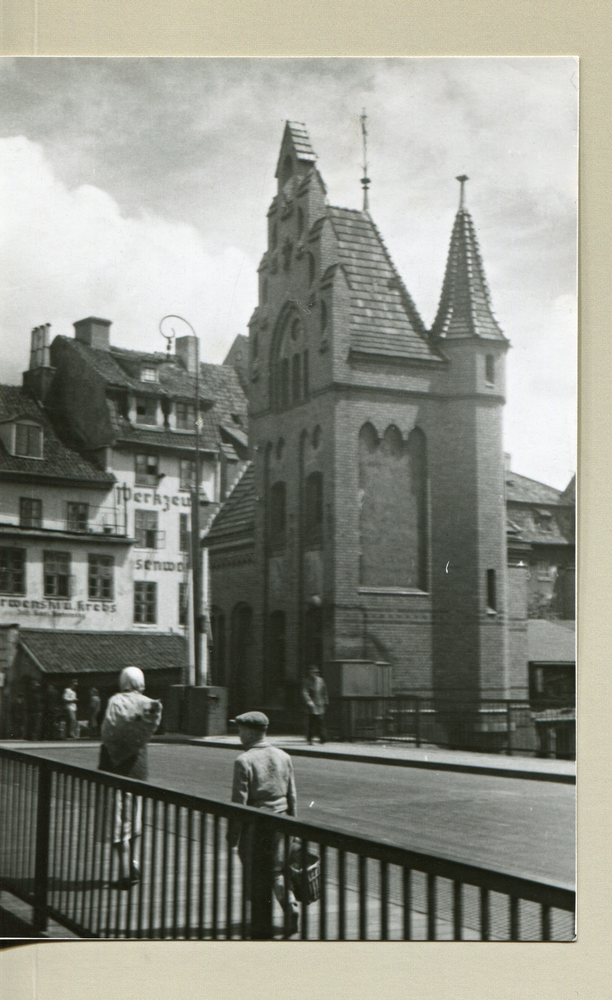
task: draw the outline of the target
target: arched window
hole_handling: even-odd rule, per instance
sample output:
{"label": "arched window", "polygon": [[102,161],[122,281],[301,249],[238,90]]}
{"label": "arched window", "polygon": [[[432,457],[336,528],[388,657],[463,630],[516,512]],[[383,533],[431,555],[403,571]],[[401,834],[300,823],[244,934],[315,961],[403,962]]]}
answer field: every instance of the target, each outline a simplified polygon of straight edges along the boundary
{"label": "arched window", "polygon": [[280,481],[271,486],[269,497],[268,522],[269,528],[269,540],[271,548],[276,549],[283,548],[286,543],[286,484]]}
{"label": "arched window", "polygon": [[265,686],[267,698],[274,702],[282,703],[284,696],[284,687],[286,664],[285,627],[285,614],[281,611],[276,611],[270,614],[268,621],[268,633],[267,640],[268,652],[266,665]]}
{"label": "arched window", "polygon": [[303,524],[303,542],[306,547],[320,547],[323,540],[323,474],[317,471],[310,474],[307,478],[304,485]]}
{"label": "arched window", "polygon": [[309,287],[314,283],[315,277],[316,272],[315,259],[312,253],[308,253],[307,256],[308,273],[308,277]]}
{"label": "arched window", "polygon": [[293,312],[285,319],[279,335],[275,337],[271,363],[271,387],[272,405],[277,410],[287,408],[300,402],[305,398],[308,390],[305,353],[306,335],[301,318]]}
{"label": "arched window", "polygon": [[226,682],[225,673],[226,665],[225,661],[226,649],[225,615],[220,608],[213,606],[211,610],[211,622],[212,644],[210,656],[211,672],[211,681],[213,685],[223,686]]}
{"label": "arched window", "polygon": [[425,435],[416,428],[405,442],[396,425],[389,425],[381,439],[372,424],[368,423],[361,428],[359,439],[360,564],[360,581],[363,586],[411,588],[426,589],[426,458]]}

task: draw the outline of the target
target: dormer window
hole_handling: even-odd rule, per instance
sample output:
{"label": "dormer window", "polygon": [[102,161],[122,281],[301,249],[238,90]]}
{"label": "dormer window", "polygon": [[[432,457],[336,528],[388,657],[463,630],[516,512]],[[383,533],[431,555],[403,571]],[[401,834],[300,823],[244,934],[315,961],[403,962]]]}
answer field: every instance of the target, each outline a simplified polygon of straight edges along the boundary
{"label": "dormer window", "polygon": [[188,430],[194,432],[195,428],[195,407],[193,404],[177,402],[175,410],[176,412],[176,425],[177,429]]}
{"label": "dormer window", "polygon": [[157,399],[153,397],[138,396],[136,399],[136,423],[148,425],[156,425],[157,419]]}
{"label": "dormer window", "polygon": [[43,456],[43,431],[40,425],[33,423],[20,421],[15,423],[14,450],[14,456],[27,457],[41,459]]}
{"label": "dormer window", "polygon": [[140,375],[140,380],[144,382],[159,382],[158,368],[153,367],[142,367]]}

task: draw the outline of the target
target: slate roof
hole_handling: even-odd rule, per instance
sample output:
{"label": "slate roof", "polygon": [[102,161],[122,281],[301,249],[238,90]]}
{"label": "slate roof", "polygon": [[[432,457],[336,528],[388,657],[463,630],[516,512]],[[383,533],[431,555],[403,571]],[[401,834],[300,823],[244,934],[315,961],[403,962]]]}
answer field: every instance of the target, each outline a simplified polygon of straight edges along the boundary
{"label": "slate roof", "polygon": [[211,542],[220,544],[225,541],[253,535],[256,499],[254,465],[250,461],[227,499],[216,516],[206,536],[206,545]]}
{"label": "slate roof", "polygon": [[65,631],[19,629],[19,645],[45,673],[54,674],[58,673],[77,676],[86,673],[118,673],[125,667],[131,665],[140,666],[146,674],[151,671],[183,667],[187,662],[188,650],[186,641],[183,636],[171,633],[141,634],[133,632]]}
{"label": "slate roof", "polygon": [[27,417],[37,421],[43,428],[43,459],[37,459],[10,455],[0,440],[0,474],[25,474],[33,481],[44,479],[70,480],[81,485],[91,485],[109,489],[116,480],[112,473],[102,471],[78,453],[66,447],[60,439],[45,413],[33,398],[19,386],[0,385],[0,421],[6,421],[14,417]]}
{"label": "slate roof", "polygon": [[479,337],[507,341],[492,312],[490,296],[474,225],[470,213],[461,207],[456,216],[452,233],[447,264],[438,311],[432,327],[432,335],[442,338]]}
{"label": "slate roof", "polygon": [[424,324],[395,267],[376,227],[368,213],[357,210],[329,207],[327,212],[338,241],[338,263],[342,265],[350,287],[351,306],[350,311],[351,350],[361,354],[442,362],[442,357],[429,341]]}
{"label": "slate roof", "polygon": [[576,659],[575,632],[575,621],[566,620],[552,621],[541,619],[529,619],[527,623],[528,655],[528,662],[553,663],[574,663]]}
{"label": "slate roof", "polygon": [[563,500],[563,493],[555,488],[510,471],[505,475],[506,493],[506,500],[510,502],[550,504],[560,504],[571,505],[571,500]]}
{"label": "slate roof", "polygon": [[285,131],[289,133],[298,159],[306,161],[315,162],[317,157],[312,146],[305,124],[300,122],[291,121],[287,121]]}
{"label": "slate roof", "polygon": [[508,531],[513,540],[548,545],[575,545],[575,503],[572,501],[570,487],[564,492],[509,471],[506,474],[506,499],[508,519]]}

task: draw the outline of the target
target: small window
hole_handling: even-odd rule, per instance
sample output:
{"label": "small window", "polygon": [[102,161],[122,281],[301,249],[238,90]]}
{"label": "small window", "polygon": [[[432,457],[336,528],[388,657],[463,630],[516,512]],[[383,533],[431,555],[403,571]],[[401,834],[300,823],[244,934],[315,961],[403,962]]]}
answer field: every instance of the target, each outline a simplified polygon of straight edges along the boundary
{"label": "small window", "polygon": [[179,529],[180,537],[180,551],[189,553],[191,544],[190,523],[190,518],[188,514],[182,513],[179,515],[180,521]]}
{"label": "small window", "polygon": [[194,432],[195,428],[195,405],[187,403],[176,403],[176,425],[177,429],[184,429]]}
{"label": "small window", "polygon": [[88,595],[90,599],[112,600],[114,595],[114,557],[106,555],[97,555],[89,554],[88,559],[89,568],[88,575]]}
{"label": "small window", "polygon": [[178,624],[186,627],[188,618],[188,584],[182,581],[179,585],[179,603]]}
{"label": "small window", "polygon": [[30,498],[20,497],[20,527],[25,528],[42,528],[42,500]]}
{"label": "small window", "polygon": [[186,490],[191,489],[195,489],[196,483],[196,462],[189,459],[180,459],[180,488]]}
{"label": "small window", "polygon": [[495,385],[495,360],[494,355],[488,354],[485,359],[485,373],[486,383],[489,385]]}
{"label": "small window", "polygon": [[134,622],[138,624],[155,624],[157,620],[157,584],[154,582],[142,581],[135,581],[134,586]]}
{"label": "small window", "polygon": [[146,454],[136,454],[135,459],[135,484],[142,486],[157,486],[159,478],[159,463],[158,456]]}
{"label": "small window", "polygon": [[487,606],[490,611],[497,611],[496,579],[496,571],[493,569],[489,569],[486,576],[487,592]]}
{"label": "small window", "polygon": [[43,433],[42,429],[39,425],[26,423],[17,423],[15,426],[15,455],[25,457],[42,458],[43,438]]}
{"label": "small window", "polygon": [[44,569],[44,597],[51,597],[68,598],[70,594],[70,578],[71,558],[70,553],[46,551],[43,553]]}
{"label": "small window", "polygon": [[68,502],[67,507],[67,526],[70,531],[84,532],[88,530],[89,513],[89,507],[88,503],[78,502]]}
{"label": "small window", "polygon": [[136,423],[146,425],[156,425],[157,419],[157,400],[155,397],[143,396],[136,397]]}
{"label": "small window", "polygon": [[141,381],[146,382],[159,382],[158,369],[154,367],[143,367],[141,370]]}
{"label": "small window", "polygon": [[135,531],[136,547],[140,548],[153,549],[160,547],[158,544],[158,512],[153,510],[135,509]]}
{"label": "small window", "polygon": [[293,356],[292,363],[292,398],[294,403],[299,402],[301,398],[302,388],[301,357],[300,353]]}
{"label": "small window", "polygon": [[277,482],[272,487],[270,491],[269,521],[270,537],[270,543],[273,548],[280,548],[285,546],[286,540],[286,486],[284,482]]}
{"label": "small window", "polygon": [[25,549],[2,547],[0,550],[0,592],[7,594],[25,595]]}

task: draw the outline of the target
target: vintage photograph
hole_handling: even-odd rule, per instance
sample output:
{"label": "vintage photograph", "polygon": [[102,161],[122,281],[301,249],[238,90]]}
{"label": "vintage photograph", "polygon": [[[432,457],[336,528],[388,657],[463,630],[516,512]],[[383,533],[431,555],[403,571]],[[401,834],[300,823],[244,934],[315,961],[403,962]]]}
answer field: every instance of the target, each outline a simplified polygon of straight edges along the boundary
{"label": "vintage photograph", "polygon": [[0,478],[0,935],[6,939],[62,939],[572,942],[575,937],[576,677],[575,612],[578,66],[575,58],[17,58],[0,60],[1,311]]}

